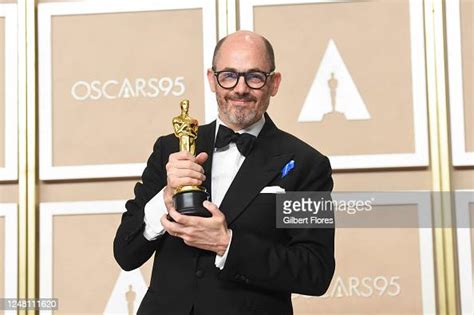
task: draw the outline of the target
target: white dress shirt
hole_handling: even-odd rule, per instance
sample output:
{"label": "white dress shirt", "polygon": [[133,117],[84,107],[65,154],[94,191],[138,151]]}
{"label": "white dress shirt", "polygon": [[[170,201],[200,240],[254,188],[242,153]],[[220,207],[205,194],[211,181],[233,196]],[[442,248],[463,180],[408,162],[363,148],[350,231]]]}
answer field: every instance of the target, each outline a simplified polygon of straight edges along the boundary
{"label": "white dress shirt", "polygon": [[[211,185],[212,189],[211,194],[213,203],[219,207],[224,197],[234,178],[246,158],[239,152],[235,143],[231,142],[228,146],[219,149],[215,148],[213,152],[212,172]],[[160,220],[163,215],[168,213],[164,201],[163,194],[164,188],[145,205],[144,216],[145,228],[143,234],[148,241],[154,240],[165,232]],[[247,128],[237,131],[239,133],[248,133],[257,137],[264,125],[265,121],[263,114],[261,119]],[[231,234],[229,243],[223,256],[216,255],[215,264],[221,271],[224,267],[232,239],[232,230],[230,230]],[[217,117],[215,135],[216,137],[220,124],[226,125]]]}

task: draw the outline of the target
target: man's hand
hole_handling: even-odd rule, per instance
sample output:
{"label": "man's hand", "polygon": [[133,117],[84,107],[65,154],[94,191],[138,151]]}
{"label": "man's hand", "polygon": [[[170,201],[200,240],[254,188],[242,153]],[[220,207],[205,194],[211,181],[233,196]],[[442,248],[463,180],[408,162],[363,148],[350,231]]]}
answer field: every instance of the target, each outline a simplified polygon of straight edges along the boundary
{"label": "man's hand", "polygon": [[206,161],[208,157],[207,153],[202,152],[195,157],[186,151],[180,151],[170,155],[168,163],[166,164],[167,176],[167,185],[164,191],[164,199],[166,207],[168,211],[175,210],[172,198],[176,190],[180,186],[195,185],[200,186],[205,179],[204,170],[201,165]]}
{"label": "man's hand", "polygon": [[215,252],[219,257],[223,255],[230,241],[230,230],[228,229],[224,214],[220,211],[216,205],[206,200],[202,205],[211,212],[212,216],[213,217],[207,218],[183,215],[179,213],[173,208],[170,209],[169,214],[175,222],[169,221],[165,214],[161,219],[162,227],[171,235],[182,238],[187,245],[205,250]]}

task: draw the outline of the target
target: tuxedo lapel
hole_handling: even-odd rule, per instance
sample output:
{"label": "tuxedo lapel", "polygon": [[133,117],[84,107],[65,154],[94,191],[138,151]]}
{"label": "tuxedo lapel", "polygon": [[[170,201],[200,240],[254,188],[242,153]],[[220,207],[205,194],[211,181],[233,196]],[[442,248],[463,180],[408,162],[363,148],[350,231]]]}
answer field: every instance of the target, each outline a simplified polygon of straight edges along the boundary
{"label": "tuxedo lapel", "polygon": [[214,149],[215,135],[216,121],[209,124],[201,126],[198,131],[198,135],[196,143],[196,155],[202,152],[206,152],[208,155],[208,159],[204,162],[203,167],[206,178],[206,180],[202,183],[211,197],[211,189],[212,169],[212,165],[213,153]]}
{"label": "tuxedo lapel", "polygon": [[235,177],[226,194],[220,206],[226,217],[227,222],[229,225],[244,211],[246,207],[270,181],[280,174],[282,166],[291,159],[293,153],[280,154],[278,146],[277,134],[278,130],[271,120],[268,115],[265,115],[266,122],[256,141],[254,148],[246,158]]}

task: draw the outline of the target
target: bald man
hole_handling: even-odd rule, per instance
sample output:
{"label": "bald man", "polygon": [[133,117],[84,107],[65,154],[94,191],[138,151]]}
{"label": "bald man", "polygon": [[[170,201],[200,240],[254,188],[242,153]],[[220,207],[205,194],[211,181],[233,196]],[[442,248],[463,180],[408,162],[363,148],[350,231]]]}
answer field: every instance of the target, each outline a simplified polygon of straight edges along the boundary
{"label": "bald man", "polygon": [[[172,134],[158,138],[142,176],[143,183],[136,183],[134,199],[128,201],[114,241],[114,256],[123,270],[132,270],[139,267],[155,254],[150,285],[137,314],[292,314],[291,293],[322,295],[327,290],[334,272],[334,229],[277,229],[275,186],[281,191],[331,191],[333,187],[329,160],[316,150],[295,137],[277,128],[266,112],[271,98],[277,94],[281,80],[281,74],[276,72],[273,48],[267,39],[253,32],[239,31],[220,40],[215,48],[212,67],[207,72],[208,82],[217,99],[218,115],[216,121],[199,127],[195,157],[186,152],[179,152],[178,139]],[[203,204],[213,216],[208,218],[182,215],[175,210],[172,198],[176,188],[185,185],[202,185],[210,192],[210,200]],[[167,214],[174,220],[167,220]]]}

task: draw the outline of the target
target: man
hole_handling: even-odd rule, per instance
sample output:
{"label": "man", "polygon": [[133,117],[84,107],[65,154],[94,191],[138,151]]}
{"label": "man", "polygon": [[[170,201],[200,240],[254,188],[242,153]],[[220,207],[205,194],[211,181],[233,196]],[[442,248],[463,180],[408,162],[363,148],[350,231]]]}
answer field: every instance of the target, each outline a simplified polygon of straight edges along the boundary
{"label": "man", "polygon": [[[228,36],[218,43],[214,52],[213,67],[206,72],[211,88],[216,95],[218,106],[218,120],[199,128],[196,144],[196,158],[186,152],[178,152],[178,140],[173,134],[159,138],[142,177],[143,182],[136,185],[134,199],[127,202],[125,211],[114,242],[114,256],[123,269],[132,270],[139,267],[155,253],[152,277],[149,287],[137,314],[292,314],[291,293],[322,295],[327,290],[334,271],[334,229],[276,229],[275,194],[275,190],[298,191],[331,191],[333,186],[330,164],[327,158],[303,142],[277,128],[266,113],[271,97],[277,94],[282,75],[276,72],[272,46],[265,38],[252,32],[240,31]],[[213,216],[206,218],[181,215],[173,207],[172,196],[177,187],[184,185],[203,185],[211,195],[211,200],[203,203]],[[174,222],[167,219],[166,212],[172,217]],[[229,138],[235,142],[225,143]]]}

